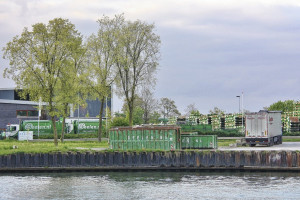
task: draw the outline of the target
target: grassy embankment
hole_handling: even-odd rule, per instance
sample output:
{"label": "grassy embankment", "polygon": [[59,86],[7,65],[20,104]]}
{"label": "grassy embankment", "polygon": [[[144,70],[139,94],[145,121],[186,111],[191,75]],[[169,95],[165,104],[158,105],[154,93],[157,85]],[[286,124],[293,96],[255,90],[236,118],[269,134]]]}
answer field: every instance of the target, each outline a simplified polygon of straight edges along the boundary
{"label": "grassy embankment", "polygon": [[[108,148],[108,144],[107,141],[102,141],[104,142],[99,143],[96,141],[67,141],[63,143],[59,143],[58,147],[54,146],[53,142],[32,142],[12,140],[0,140],[0,155],[5,155],[17,153],[42,153],[63,152],[61,153],[70,152],[80,152],[93,151],[92,148]],[[218,141],[218,145],[219,147],[226,146],[230,146],[228,145],[236,142],[236,140],[234,139],[219,139]],[[300,138],[296,138],[298,139],[284,139],[283,142],[299,142]]]}
{"label": "grassy embankment", "polygon": [[[91,148],[108,148],[108,144],[107,141],[102,141],[104,142],[99,143],[95,141],[67,141],[63,143],[59,143],[58,147],[55,147],[53,142],[29,142],[25,141],[9,140],[3,140],[1,141],[0,142],[0,155],[5,155],[17,153],[41,153],[62,152],[70,152],[87,151],[91,151]],[[77,149],[79,148],[85,148],[83,149]]]}

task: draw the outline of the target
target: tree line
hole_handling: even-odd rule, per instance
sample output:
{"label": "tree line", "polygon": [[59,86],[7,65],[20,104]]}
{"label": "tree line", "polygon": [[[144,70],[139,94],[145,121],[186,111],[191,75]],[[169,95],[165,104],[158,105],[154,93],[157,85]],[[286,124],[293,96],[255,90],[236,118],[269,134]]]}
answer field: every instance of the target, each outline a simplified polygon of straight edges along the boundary
{"label": "tree line", "polygon": [[[133,115],[135,108],[136,96],[145,88],[150,91],[155,85],[155,73],[156,73],[160,56],[160,38],[155,32],[155,26],[139,20],[133,21],[126,20],[122,14],[111,18],[104,16],[97,21],[98,27],[98,32],[89,36],[85,39],[68,19],[56,18],[48,22],[48,24],[40,23],[33,24],[31,29],[25,27],[22,33],[14,37],[3,49],[4,53],[3,58],[9,60],[9,67],[5,68],[3,75],[6,78],[12,78],[16,84],[16,89],[22,89],[21,96],[25,96],[29,95],[30,100],[38,102],[40,98],[47,103],[46,108],[53,124],[54,132],[54,144],[58,146],[58,136],[55,121],[58,117],[63,117],[63,121],[69,114],[69,105],[84,104],[87,98],[100,100],[101,104],[99,112],[99,123],[101,128],[105,100],[110,94],[112,84],[116,85],[116,91],[117,95],[125,99],[125,103],[128,109],[128,119],[129,125],[133,125]],[[99,128],[98,135],[98,140],[101,141],[102,129]]]}

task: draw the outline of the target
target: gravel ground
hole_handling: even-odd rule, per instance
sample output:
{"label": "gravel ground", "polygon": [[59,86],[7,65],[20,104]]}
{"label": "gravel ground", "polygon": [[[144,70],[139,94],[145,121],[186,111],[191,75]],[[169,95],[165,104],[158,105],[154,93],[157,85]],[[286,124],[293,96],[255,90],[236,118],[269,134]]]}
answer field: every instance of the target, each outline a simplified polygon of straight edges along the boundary
{"label": "gravel ground", "polygon": [[261,146],[249,147],[219,147],[218,150],[224,150],[241,151],[282,151],[280,150],[289,151],[296,151],[296,150],[300,151],[300,142],[283,142],[283,143],[279,145],[275,145],[270,147],[259,145]]}

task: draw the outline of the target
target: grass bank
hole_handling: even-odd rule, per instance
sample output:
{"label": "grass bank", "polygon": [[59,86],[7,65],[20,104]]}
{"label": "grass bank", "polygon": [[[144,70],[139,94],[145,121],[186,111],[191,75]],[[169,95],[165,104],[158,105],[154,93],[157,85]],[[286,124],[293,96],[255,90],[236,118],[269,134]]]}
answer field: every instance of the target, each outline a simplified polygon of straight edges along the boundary
{"label": "grass bank", "polygon": [[[58,146],[56,147],[53,142],[29,142],[25,141],[9,140],[3,140],[1,141],[0,142],[0,155],[5,155],[17,153],[41,153],[62,152],[70,152],[87,151],[91,151],[91,148],[108,148],[108,144],[106,140],[100,143],[96,141],[67,141],[63,143],[59,142]],[[76,148],[87,148],[83,150],[81,150]]]}
{"label": "grass bank", "polygon": [[[81,151],[79,152],[93,151],[92,148],[108,148],[108,144],[107,141],[103,141],[100,143],[96,141],[66,141],[63,143],[59,142],[58,146],[56,148],[54,145],[53,141],[41,142],[32,142],[12,140],[0,140],[0,155],[5,155],[19,153],[45,153],[60,152],[64,153],[69,152],[76,152]],[[229,144],[237,143],[235,139],[219,139],[218,142],[218,147],[222,147],[229,146]],[[283,139],[283,142],[300,142],[300,138],[295,138],[297,139]]]}

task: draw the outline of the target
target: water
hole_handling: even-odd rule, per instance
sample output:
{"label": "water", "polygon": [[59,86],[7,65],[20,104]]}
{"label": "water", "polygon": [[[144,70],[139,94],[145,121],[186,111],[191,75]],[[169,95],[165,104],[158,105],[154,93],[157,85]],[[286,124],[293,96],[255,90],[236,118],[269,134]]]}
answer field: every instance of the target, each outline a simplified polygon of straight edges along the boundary
{"label": "water", "polygon": [[4,174],[0,175],[0,199],[76,199],[88,199],[127,200],[144,199],[148,200],[169,199],[183,199],[187,200],[196,199],[241,199],[245,200],[250,199],[300,199],[300,176],[296,173],[260,173],[224,172],[220,173],[212,172],[108,172],[102,173],[84,173],[26,174]]}

